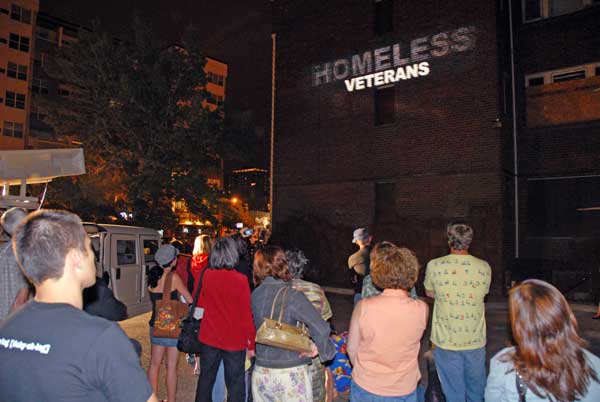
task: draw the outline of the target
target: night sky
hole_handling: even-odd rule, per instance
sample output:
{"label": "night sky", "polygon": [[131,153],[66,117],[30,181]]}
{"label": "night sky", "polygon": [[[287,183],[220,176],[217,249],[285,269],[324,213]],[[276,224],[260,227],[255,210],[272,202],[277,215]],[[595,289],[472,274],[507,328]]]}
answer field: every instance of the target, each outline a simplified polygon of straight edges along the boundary
{"label": "night sky", "polygon": [[89,25],[90,20],[97,19],[118,37],[124,37],[131,22],[133,13],[136,12],[151,23],[157,32],[168,42],[178,43],[185,28],[190,24],[195,25],[201,34],[199,41],[207,56],[211,56],[228,63],[229,73],[227,92],[226,110],[251,111],[258,135],[267,136],[257,139],[265,144],[263,153],[256,156],[256,164],[264,167],[268,165],[268,149],[267,144],[270,115],[271,53],[271,15],[270,2],[265,0],[105,0],[101,2],[86,0],[40,0],[40,11],[76,24]]}

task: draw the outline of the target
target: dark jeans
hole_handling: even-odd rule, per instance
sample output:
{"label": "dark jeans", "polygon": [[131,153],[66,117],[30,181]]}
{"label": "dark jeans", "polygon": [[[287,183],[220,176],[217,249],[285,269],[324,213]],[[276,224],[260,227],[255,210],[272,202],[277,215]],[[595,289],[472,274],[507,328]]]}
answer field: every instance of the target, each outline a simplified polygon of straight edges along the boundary
{"label": "dark jeans", "polygon": [[246,397],[245,392],[245,386],[244,371],[246,351],[228,351],[212,347],[205,344],[201,344],[200,358],[201,372],[198,382],[196,391],[195,402],[212,402],[212,392],[220,362],[223,361],[225,372],[225,382],[228,394],[227,402],[244,402]]}

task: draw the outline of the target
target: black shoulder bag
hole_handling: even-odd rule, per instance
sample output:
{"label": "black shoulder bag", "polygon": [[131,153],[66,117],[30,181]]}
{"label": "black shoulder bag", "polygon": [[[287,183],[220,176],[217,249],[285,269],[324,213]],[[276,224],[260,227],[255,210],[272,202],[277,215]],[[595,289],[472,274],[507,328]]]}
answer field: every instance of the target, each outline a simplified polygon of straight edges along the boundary
{"label": "black shoulder bag", "polygon": [[209,268],[208,267],[203,270],[199,280],[198,286],[195,292],[192,304],[190,307],[187,317],[181,321],[181,332],[178,338],[177,345],[177,349],[182,352],[190,354],[196,354],[200,353],[200,347],[199,334],[201,319],[196,319],[193,317],[194,313],[202,286],[204,275]]}

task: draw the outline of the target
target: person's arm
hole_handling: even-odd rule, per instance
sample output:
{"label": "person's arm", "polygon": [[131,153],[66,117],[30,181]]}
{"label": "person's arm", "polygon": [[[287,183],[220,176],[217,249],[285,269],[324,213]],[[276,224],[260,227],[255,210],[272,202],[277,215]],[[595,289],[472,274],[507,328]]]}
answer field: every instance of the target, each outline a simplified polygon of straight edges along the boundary
{"label": "person's arm", "polygon": [[347,353],[351,362],[354,363],[359,346],[360,338],[360,318],[362,311],[363,300],[360,300],[354,308],[351,319],[350,326],[348,334]]}
{"label": "person's arm", "polygon": [[255,347],[256,329],[253,318],[252,309],[250,288],[247,281],[247,277],[243,276],[238,291],[242,324],[247,337],[248,347],[247,345],[248,355],[250,358],[254,356]]}
{"label": "person's arm", "polygon": [[13,312],[28,301],[30,292],[29,287],[25,287],[18,290],[16,297],[10,309],[10,312]]}
{"label": "person's arm", "polygon": [[432,272],[433,268],[428,264],[426,269],[426,273],[424,283],[425,292],[427,296],[431,298],[435,298],[434,283],[433,285]]}
{"label": "person's arm", "polygon": [[84,370],[81,375],[85,377],[85,381],[103,394],[105,399],[114,402],[142,402],[146,401],[156,402],[156,397],[153,393],[152,388],[130,341],[120,327],[111,322],[102,333],[97,337],[84,361]]}
{"label": "person's arm", "polygon": [[[497,357],[494,357],[490,362],[490,370],[486,384],[485,391],[485,401],[491,401],[498,402],[503,401],[507,391],[504,386],[505,382],[505,376],[508,375],[514,376],[514,372],[506,374],[506,364],[498,361]],[[513,385],[514,381],[512,381]]]}
{"label": "person's arm", "polygon": [[193,298],[190,293],[187,287],[184,283],[181,277],[176,273],[173,274],[172,284],[172,288],[176,289],[179,293],[185,299],[188,304],[190,304],[193,302]]}
{"label": "person's arm", "polygon": [[287,294],[286,308],[293,308],[292,318],[307,325],[311,336],[319,353],[320,359],[323,362],[329,361],[335,356],[336,350],[334,344],[329,340],[330,329],[330,325],[321,317],[319,313],[309,301],[304,294],[291,289]]}

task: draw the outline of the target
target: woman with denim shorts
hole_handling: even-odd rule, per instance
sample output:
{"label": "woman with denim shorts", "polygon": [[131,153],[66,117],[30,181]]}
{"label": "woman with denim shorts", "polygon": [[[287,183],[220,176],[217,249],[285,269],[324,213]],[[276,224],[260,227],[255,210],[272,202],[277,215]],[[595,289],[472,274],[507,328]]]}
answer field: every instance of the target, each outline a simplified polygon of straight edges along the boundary
{"label": "woman with denim shorts", "polygon": [[158,395],[158,380],[161,363],[166,351],[167,383],[167,400],[170,402],[175,402],[177,383],[177,365],[179,356],[179,352],[177,348],[177,338],[162,338],[153,336],[153,329],[156,316],[156,301],[162,299],[165,280],[169,274],[172,275],[171,286],[171,291],[169,297],[172,300],[179,300],[179,295],[183,296],[187,303],[192,303],[192,297],[186,286],[178,274],[172,271],[177,263],[177,250],[171,245],[162,245],[155,254],[155,261],[160,265],[151,268],[148,277],[149,293],[152,304],[152,315],[149,323],[150,327],[151,353],[150,362],[147,373],[149,381],[153,388],[155,394]]}

